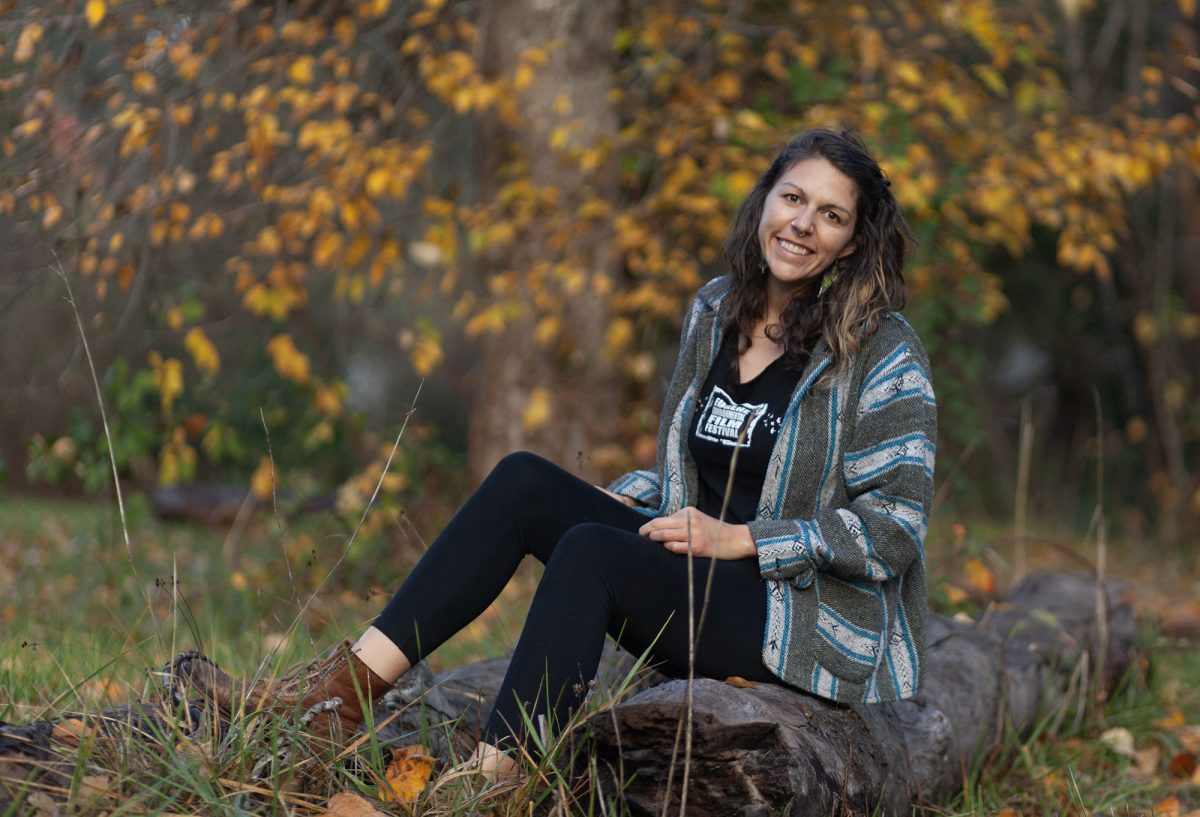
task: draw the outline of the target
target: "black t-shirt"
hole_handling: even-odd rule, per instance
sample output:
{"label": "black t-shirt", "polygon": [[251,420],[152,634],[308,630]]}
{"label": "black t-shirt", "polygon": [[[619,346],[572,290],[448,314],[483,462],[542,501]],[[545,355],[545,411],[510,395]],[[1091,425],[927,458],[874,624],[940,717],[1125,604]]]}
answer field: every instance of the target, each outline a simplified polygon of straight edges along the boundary
{"label": "black t-shirt", "polygon": [[[787,367],[781,355],[749,382],[738,383],[732,371],[732,362],[737,351],[738,332],[726,332],[717,357],[701,389],[695,420],[689,432],[688,443],[700,477],[696,508],[711,516],[719,517],[725,494],[734,450],[739,451],[725,521],[738,525],[754,519],[769,459],[792,395],[802,372]],[[739,448],[738,439],[744,427],[744,437]]]}

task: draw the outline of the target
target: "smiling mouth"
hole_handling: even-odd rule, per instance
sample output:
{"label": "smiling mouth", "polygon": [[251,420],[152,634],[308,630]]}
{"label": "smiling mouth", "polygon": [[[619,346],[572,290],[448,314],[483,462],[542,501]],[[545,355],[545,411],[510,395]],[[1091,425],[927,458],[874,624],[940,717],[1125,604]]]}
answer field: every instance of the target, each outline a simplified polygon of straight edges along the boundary
{"label": "smiling mouth", "polygon": [[804,256],[812,254],[814,252],[806,247],[779,237],[777,239],[781,247],[786,251],[792,254]]}

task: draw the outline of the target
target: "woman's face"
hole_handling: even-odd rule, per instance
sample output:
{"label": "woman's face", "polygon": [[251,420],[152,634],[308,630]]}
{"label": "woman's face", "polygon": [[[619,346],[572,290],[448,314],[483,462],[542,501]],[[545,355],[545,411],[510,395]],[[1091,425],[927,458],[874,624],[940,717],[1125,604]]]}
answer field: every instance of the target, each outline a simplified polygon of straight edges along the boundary
{"label": "woman's face", "polygon": [[766,197],[758,229],[759,244],[773,284],[786,291],[816,285],[836,260],[853,252],[856,217],[857,188],[855,183],[824,158],[814,157],[799,161],[784,172]]}

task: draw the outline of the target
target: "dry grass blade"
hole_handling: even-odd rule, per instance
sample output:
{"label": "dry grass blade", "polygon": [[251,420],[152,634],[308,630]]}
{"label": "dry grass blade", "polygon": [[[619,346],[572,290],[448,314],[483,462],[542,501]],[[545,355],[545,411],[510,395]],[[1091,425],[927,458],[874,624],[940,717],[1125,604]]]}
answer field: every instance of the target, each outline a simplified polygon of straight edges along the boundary
{"label": "dry grass blade", "polygon": [[70,304],[84,350],[96,396],[106,440],[121,524],[130,569],[140,586],[142,584],[134,562],[123,495],[115,455],[115,450],[100,383],[86,333],[69,280],[56,254],[54,270],[62,280],[67,291],[66,301]]}
{"label": "dry grass blade", "polygon": [[[1102,674],[1107,663],[1109,638],[1106,583],[1108,546],[1107,529],[1107,522],[1104,512],[1104,456],[1097,457],[1096,489],[1097,499],[1094,513],[1097,541],[1096,592],[1097,649],[1098,653],[1097,672]],[[1098,450],[1104,451],[1103,412],[1099,392],[1093,386],[1093,396],[1096,414],[1098,442]]]}
{"label": "dry grass blade", "polygon": [[[687,812],[687,799],[689,790],[693,740],[695,661],[696,640],[705,620],[710,601],[717,560],[714,555],[710,557],[704,592],[699,617],[695,615],[693,568],[693,552],[691,544],[691,526],[689,515],[687,564],[689,632],[688,659],[688,673],[686,682],[685,709],[683,724],[684,755],[679,814],[683,817]],[[748,420],[743,422],[732,453],[718,521],[718,540],[714,544],[714,552],[720,542],[728,509],[739,453],[744,442],[749,424]],[[663,804],[664,817],[670,801],[671,781],[674,768],[675,753],[673,752]],[[675,738],[678,745],[679,732]]]}
{"label": "dry grass blade", "polygon": [[1014,508],[1014,542],[1015,546],[1014,563],[1015,582],[1023,579],[1027,572],[1027,542],[1026,538],[1028,493],[1034,435],[1031,402],[1028,396],[1022,403],[1018,458],[1018,470]]}
{"label": "dry grass blade", "polygon": [[338,558],[310,594],[298,613],[292,626],[294,627],[300,622],[310,606],[333,574],[345,560],[358,536],[372,507],[377,499],[393,462],[408,424],[415,411],[424,383],[423,378],[419,384],[385,463],[373,492],[366,505],[354,530]]}
{"label": "dry grass blade", "polygon": [[321,809],[318,797],[297,792],[286,792],[223,777],[218,777],[215,781],[233,791],[260,795],[275,798],[279,798],[289,805],[314,811]]}

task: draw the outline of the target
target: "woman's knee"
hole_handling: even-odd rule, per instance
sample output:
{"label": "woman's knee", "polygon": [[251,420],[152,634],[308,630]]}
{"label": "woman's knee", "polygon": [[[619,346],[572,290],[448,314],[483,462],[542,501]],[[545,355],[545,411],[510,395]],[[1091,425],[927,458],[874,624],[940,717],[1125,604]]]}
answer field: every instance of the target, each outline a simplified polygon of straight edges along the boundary
{"label": "woman's knee", "polygon": [[489,479],[501,480],[510,484],[526,484],[558,468],[553,463],[538,455],[528,451],[517,451],[505,455],[493,468],[489,475]]}
{"label": "woman's knee", "polygon": [[585,577],[596,577],[602,575],[606,566],[614,555],[614,542],[623,532],[603,524],[586,522],[574,525],[565,532],[556,545],[553,553],[546,566],[547,572],[568,573]]}

